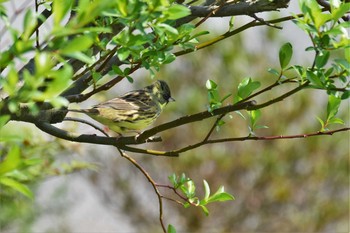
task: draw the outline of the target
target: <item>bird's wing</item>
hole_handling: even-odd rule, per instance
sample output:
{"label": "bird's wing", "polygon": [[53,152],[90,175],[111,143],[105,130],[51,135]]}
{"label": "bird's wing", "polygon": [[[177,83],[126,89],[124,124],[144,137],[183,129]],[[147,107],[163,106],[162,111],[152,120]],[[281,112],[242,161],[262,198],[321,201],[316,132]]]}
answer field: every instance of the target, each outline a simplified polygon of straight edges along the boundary
{"label": "bird's wing", "polygon": [[113,99],[97,105],[92,108],[111,108],[117,110],[136,110],[145,109],[152,106],[150,98],[143,98],[147,93],[146,94],[144,90],[140,90],[136,92],[131,92],[127,93],[122,96]]}

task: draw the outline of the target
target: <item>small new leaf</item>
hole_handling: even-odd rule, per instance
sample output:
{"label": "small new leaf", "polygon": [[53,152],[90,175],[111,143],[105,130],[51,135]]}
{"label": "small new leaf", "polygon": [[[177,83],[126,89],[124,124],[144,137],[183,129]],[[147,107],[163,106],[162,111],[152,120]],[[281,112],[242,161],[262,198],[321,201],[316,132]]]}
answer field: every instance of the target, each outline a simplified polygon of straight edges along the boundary
{"label": "small new leaf", "polygon": [[205,191],[205,195],[204,199],[207,200],[209,198],[210,194],[210,189],[209,185],[206,180],[203,180],[204,189]]}
{"label": "small new leaf", "polygon": [[169,224],[167,229],[167,233],[176,233],[176,230],[174,226],[170,224]]}
{"label": "small new leaf", "polygon": [[167,12],[164,12],[168,14],[168,16],[167,18],[171,20],[175,20],[181,18],[182,18],[191,14],[191,13],[190,9],[182,5],[176,4],[174,4],[169,7]]}
{"label": "small new leaf", "polygon": [[33,194],[29,188],[25,185],[13,179],[6,177],[0,177],[0,184],[7,186],[17,191],[31,199],[33,199]]}
{"label": "small new leaf", "polygon": [[330,95],[328,100],[327,109],[327,122],[331,119],[337,114],[341,101],[341,99],[333,95]]}
{"label": "small new leaf", "polygon": [[261,84],[257,81],[253,81],[250,77],[242,80],[240,84],[238,86],[238,91],[237,95],[235,99],[238,101],[239,101],[246,98],[250,95],[251,95],[253,91],[259,88]]}
{"label": "small new leaf", "polygon": [[278,77],[280,76],[280,72],[275,69],[271,68],[270,69],[269,67],[268,72]]}

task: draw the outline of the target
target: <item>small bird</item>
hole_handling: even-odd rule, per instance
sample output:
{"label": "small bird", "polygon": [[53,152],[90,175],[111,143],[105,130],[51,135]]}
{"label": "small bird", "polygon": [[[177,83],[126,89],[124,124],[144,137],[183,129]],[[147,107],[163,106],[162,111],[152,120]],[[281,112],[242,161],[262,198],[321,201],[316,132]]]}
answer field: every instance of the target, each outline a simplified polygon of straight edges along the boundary
{"label": "small bird", "polygon": [[165,81],[157,80],[156,82],[140,90],[131,91],[111,100],[98,104],[89,109],[70,109],[68,111],[84,113],[95,120],[106,126],[115,132],[122,135],[123,134],[130,131],[137,131],[145,128],[156,120],[169,101],[176,101],[171,97],[171,93],[168,85]]}

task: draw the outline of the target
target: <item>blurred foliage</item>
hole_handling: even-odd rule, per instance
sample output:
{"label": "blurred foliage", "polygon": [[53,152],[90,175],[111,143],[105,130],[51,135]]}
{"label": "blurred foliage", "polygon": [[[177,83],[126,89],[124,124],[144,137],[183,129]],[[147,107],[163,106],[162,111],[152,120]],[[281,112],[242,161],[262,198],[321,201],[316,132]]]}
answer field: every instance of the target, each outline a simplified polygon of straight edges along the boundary
{"label": "blurred foliage", "polygon": [[[243,34],[224,40],[220,43],[184,56],[176,60],[173,51],[177,49],[193,49],[198,37],[207,33],[205,27],[216,23],[209,21],[194,33],[194,26],[186,24],[175,29],[174,20],[190,14],[187,8],[165,1],[93,1],[80,1],[74,19],[62,27],[62,23],[72,7],[72,1],[54,1],[52,6],[44,5],[54,10],[52,31],[42,38],[49,48],[45,53],[34,46],[36,42],[32,35],[37,17],[31,9],[26,10],[23,22],[23,31],[13,30],[1,6],[1,12],[7,28],[11,31],[13,45],[1,51],[0,68],[6,68],[6,75],[1,76],[2,91],[9,97],[8,107],[11,113],[16,113],[24,102],[32,113],[38,114],[41,101],[48,101],[55,107],[67,106],[68,102],[58,95],[80,77],[66,60],[73,59],[84,63],[92,73],[91,86],[100,85],[104,75],[93,65],[100,59],[109,55],[111,46],[115,46],[119,58],[123,63],[121,67],[114,66],[108,75],[125,77],[132,83],[131,71],[135,64],[139,64],[157,77],[168,79],[176,102],[168,105],[157,124],[186,115],[207,109],[211,111],[227,104],[241,101],[277,80],[281,82],[289,79],[300,85],[310,83],[309,89],[266,108],[249,112],[227,114],[213,133],[213,138],[236,137],[251,135],[287,135],[329,130],[348,122],[349,73],[348,38],[346,31],[350,23],[338,23],[350,4],[342,5],[340,1],[332,1],[332,13],[323,12],[316,1],[300,1],[300,7],[305,16],[295,20],[295,24],[309,35],[310,45],[305,51],[297,43],[277,37],[276,29],[266,27],[258,32],[263,47],[252,49],[251,45],[256,39]],[[178,174],[186,173],[192,180],[172,178],[172,184],[183,191],[191,201],[209,212],[206,206],[214,199],[221,200],[232,199],[231,192],[236,201],[209,205],[211,215],[207,218],[196,208],[178,208],[171,202],[166,204],[164,215],[170,231],[189,232],[244,232],[248,231],[265,232],[290,231],[297,232],[342,231],[348,227],[349,213],[348,187],[349,163],[349,132],[325,136],[301,139],[250,141],[206,145],[183,154],[178,158],[154,158],[143,156],[138,158],[142,165],[158,183],[168,184],[166,177],[173,173]],[[50,140],[39,135],[36,131],[17,124],[6,124],[10,117],[1,116],[0,121],[1,152],[0,157],[1,212],[0,217],[1,228],[26,232],[36,231],[31,224],[44,216],[38,203],[33,201],[33,192],[44,178],[65,174],[86,177],[107,209],[128,216],[135,229],[142,229],[146,232],[156,232],[160,229],[155,223],[157,212],[154,192],[134,167],[127,166],[119,160],[106,159],[101,156],[107,154],[115,156],[117,151],[103,147],[87,147],[91,155],[83,162],[71,159],[74,150],[58,139]],[[213,119],[163,132],[164,142],[152,145],[153,148],[168,150],[188,145],[195,139],[202,139],[214,123]],[[33,52],[35,73],[25,71],[22,78],[15,67],[17,63],[27,61],[28,52]],[[253,99],[260,103],[286,93],[291,88],[282,86]],[[110,40],[100,40],[99,34],[111,34],[114,25],[122,25],[124,29],[111,36]],[[315,54],[313,59],[295,58],[296,51]],[[77,170],[96,169],[95,163],[99,163],[102,168],[98,173],[91,172],[74,174]],[[98,55],[93,55],[91,45],[97,45],[102,52]],[[69,154],[68,162],[59,160],[63,153]],[[230,31],[239,23],[232,19],[229,24]],[[208,182],[217,192],[210,196]],[[48,206],[58,206],[55,199],[47,202]],[[204,178],[204,185],[194,188],[193,183],[200,184]],[[84,195],[77,186],[79,197]],[[287,30],[301,30],[294,26]],[[199,201],[198,195],[206,197]],[[224,192],[222,183],[229,192]],[[68,204],[64,210],[70,212]],[[59,64],[62,69],[55,69]],[[23,78],[23,85],[18,85]],[[82,145],[75,145],[81,150]]]}
{"label": "blurred foliage", "polygon": [[70,158],[60,158],[60,154],[66,153],[66,145],[62,144],[59,140],[54,140],[50,142],[41,134],[36,131],[29,125],[18,123],[9,123],[0,130],[0,191],[0,204],[1,208],[0,217],[0,223],[1,229],[7,229],[7,227],[17,225],[16,228],[19,232],[27,232],[27,228],[36,220],[35,216],[40,212],[36,208],[34,200],[35,196],[31,190],[35,190],[44,180],[55,176],[69,174],[81,170],[89,169],[91,170],[96,169],[95,165],[89,162],[81,161]]}

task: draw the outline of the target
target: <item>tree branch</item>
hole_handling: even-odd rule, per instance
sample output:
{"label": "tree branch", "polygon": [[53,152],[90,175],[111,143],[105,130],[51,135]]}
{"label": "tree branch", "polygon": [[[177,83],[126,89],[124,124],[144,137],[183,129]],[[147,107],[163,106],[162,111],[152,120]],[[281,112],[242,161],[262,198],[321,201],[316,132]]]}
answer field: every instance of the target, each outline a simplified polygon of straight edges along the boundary
{"label": "tree branch", "polygon": [[121,156],[125,158],[133,164],[146,178],[152,186],[157,196],[159,205],[159,221],[160,221],[163,232],[166,233],[166,229],[163,220],[163,207],[162,196],[159,191],[155,182],[145,169],[134,159],[123,152],[119,149],[118,150]]}
{"label": "tree branch", "polygon": [[[256,1],[241,1],[237,2],[229,1],[229,3],[222,6],[214,5],[189,6],[188,7],[191,11],[191,15],[177,20],[176,25],[181,25],[189,22],[199,17],[206,17],[210,14],[210,17],[224,17],[240,15],[246,15],[258,13],[268,11],[275,11],[281,8],[287,8],[288,6],[289,0],[280,0],[276,1],[264,0],[260,0]],[[215,12],[215,15],[210,13]]]}
{"label": "tree branch", "polygon": [[202,141],[198,143],[184,147],[180,149],[176,149],[171,151],[166,152],[164,155],[166,156],[170,156],[174,154],[180,154],[207,144],[221,143],[226,142],[243,141],[247,141],[256,140],[254,141],[270,140],[287,139],[304,138],[317,136],[328,135],[332,135],[335,133],[337,133],[350,130],[350,127],[346,127],[340,129],[322,132],[319,131],[317,132],[305,134],[290,135],[284,136],[281,135],[277,136],[257,136],[251,137],[251,136],[232,138],[214,139],[212,140]]}
{"label": "tree branch", "polygon": [[140,134],[137,136],[137,140],[143,141],[147,138],[156,134],[160,132],[183,125],[194,122],[199,121],[215,116],[224,114],[230,112],[239,110],[246,109],[253,107],[256,103],[255,101],[249,101],[247,102],[241,103],[233,105],[230,105],[213,110],[212,112],[206,111],[201,112],[196,114],[185,116],[169,122],[163,124],[145,131]]}
{"label": "tree branch", "polygon": [[[294,16],[286,16],[288,17],[284,17],[276,19],[265,21],[263,22],[254,20],[236,29],[231,31],[227,31],[227,32],[215,38],[199,44],[195,46],[195,50],[191,49],[187,49],[179,51],[174,53],[175,56],[179,56],[193,52],[199,50],[217,43],[227,38],[235,35],[250,28],[257,26],[262,26],[267,24],[274,25],[274,24],[282,22],[291,20],[295,18]],[[302,14],[298,14],[297,17],[301,17],[304,15]]]}
{"label": "tree branch", "polygon": [[188,6],[191,11],[191,17],[205,17],[213,11],[219,8],[215,13],[209,17],[222,17],[240,15],[246,15],[269,11],[275,11],[281,8],[287,8],[290,0],[280,0],[276,1],[266,0],[259,0],[257,1],[240,1],[236,3],[231,3],[223,5],[222,7],[214,5],[208,6]]}

